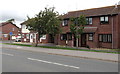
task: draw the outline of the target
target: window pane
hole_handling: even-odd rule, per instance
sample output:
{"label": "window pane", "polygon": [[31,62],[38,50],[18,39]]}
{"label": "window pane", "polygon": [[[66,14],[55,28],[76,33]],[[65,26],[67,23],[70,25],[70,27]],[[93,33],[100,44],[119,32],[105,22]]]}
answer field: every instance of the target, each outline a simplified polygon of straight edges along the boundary
{"label": "window pane", "polygon": [[105,42],[109,41],[108,40],[107,35],[105,35]]}
{"label": "window pane", "polygon": [[89,24],[92,24],[92,18],[89,18]]}
{"label": "window pane", "polygon": [[105,42],[105,35],[103,35],[103,42]]}
{"label": "window pane", "polygon": [[76,18],[75,23],[75,25],[78,25],[78,20]]}
{"label": "window pane", "polygon": [[108,16],[106,16],[105,19],[106,22],[108,22]]}
{"label": "window pane", "polygon": [[99,41],[102,41],[102,35],[99,35]]}
{"label": "window pane", "polygon": [[67,26],[68,24],[68,20],[64,20],[63,22],[63,26]]}
{"label": "window pane", "polygon": [[112,35],[108,35],[108,42],[112,42]]}
{"label": "window pane", "polygon": [[104,21],[104,17],[100,17],[100,21]]}
{"label": "window pane", "polygon": [[7,37],[7,34],[2,35],[5,37]]}
{"label": "window pane", "polygon": [[29,39],[29,34],[26,34],[26,38]]}
{"label": "window pane", "polygon": [[88,39],[89,40],[93,40],[93,34],[89,34]]}
{"label": "window pane", "polygon": [[89,21],[87,17],[86,20],[87,24],[89,24]]}
{"label": "window pane", "polygon": [[22,38],[24,38],[24,34],[22,34]]}
{"label": "window pane", "polygon": [[64,24],[64,21],[62,21],[62,26],[66,26]]}
{"label": "window pane", "polygon": [[67,40],[67,34],[61,34],[61,40]]}
{"label": "window pane", "polygon": [[61,40],[63,40],[63,35],[61,35]]}
{"label": "window pane", "polygon": [[22,29],[26,29],[26,25],[22,25]]}
{"label": "window pane", "polygon": [[68,34],[68,40],[72,40],[72,34]]}

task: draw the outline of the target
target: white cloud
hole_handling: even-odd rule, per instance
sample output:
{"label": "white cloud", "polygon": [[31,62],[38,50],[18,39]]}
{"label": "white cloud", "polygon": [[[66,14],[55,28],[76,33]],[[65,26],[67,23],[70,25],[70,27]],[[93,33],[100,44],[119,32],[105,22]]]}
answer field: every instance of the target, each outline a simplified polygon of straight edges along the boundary
{"label": "white cloud", "polygon": [[4,18],[3,20],[6,20],[12,17],[16,19],[16,23],[18,20],[19,22],[25,20],[27,15],[29,15],[31,17],[35,16],[35,13],[36,15],[39,11],[45,9],[43,8],[47,6],[50,7],[54,6],[59,13],[62,14],[60,13],[65,13],[69,11],[80,10],[92,8],[101,7],[113,5],[120,1],[120,0],[1,0],[0,5],[1,5],[0,8],[0,15],[2,15],[2,18],[0,16],[0,19]]}

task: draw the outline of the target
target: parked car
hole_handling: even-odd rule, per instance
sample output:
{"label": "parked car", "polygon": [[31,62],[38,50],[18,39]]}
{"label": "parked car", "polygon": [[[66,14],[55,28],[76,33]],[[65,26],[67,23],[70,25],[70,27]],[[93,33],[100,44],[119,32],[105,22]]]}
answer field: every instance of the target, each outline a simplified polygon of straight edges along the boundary
{"label": "parked car", "polygon": [[16,42],[21,42],[21,39],[20,38],[16,38],[15,41]]}

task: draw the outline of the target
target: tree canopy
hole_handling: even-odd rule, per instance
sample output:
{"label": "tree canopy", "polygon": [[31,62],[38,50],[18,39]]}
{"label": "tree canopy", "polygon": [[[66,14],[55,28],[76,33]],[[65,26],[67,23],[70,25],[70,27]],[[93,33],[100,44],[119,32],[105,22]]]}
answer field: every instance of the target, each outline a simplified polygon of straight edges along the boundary
{"label": "tree canopy", "polygon": [[71,18],[72,24],[70,26],[71,33],[75,35],[74,36],[76,37],[76,47],[78,47],[78,39],[83,32],[84,26],[86,23],[86,19],[84,15],[80,15],[79,17],[75,18]]}
{"label": "tree canopy", "polygon": [[77,37],[78,35],[83,33],[84,26],[86,23],[86,19],[84,15],[80,15],[79,17],[75,18],[71,18],[72,24],[70,25],[70,29],[73,34]]}
{"label": "tree canopy", "polygon": [[5,22],[14,22],[16,20],[14,19],[10,19]]}
{"label": "tree canopy", "polygon": [[38,14],[34,15],[36,16],[32,18],[28,17],[27,21],[25,23],[28,27],[28,29],[35,31],[36,31],[40,34],[38,35],[50,34],[54,35],[59,33],[59,22],[60,24],[59,16],[58,12],[56,12],[54,7],[49,7],[51,8],[45,8],[42,12],[42,9]]}

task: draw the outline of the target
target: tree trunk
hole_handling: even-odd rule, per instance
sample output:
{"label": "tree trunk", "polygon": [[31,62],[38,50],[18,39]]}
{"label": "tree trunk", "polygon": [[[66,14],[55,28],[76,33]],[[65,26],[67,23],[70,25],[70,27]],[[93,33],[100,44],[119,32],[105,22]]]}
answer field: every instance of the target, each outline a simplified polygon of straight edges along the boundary
{"label": "tree trunk", "polygon": [[76,49],[78,49],[78,38],[76,38]]}
{"label": "tree trunk", "polygon": [[37,47],[38,45],[39,38],[39,34],[37,35],[36,33],[36,39],[34,40],[36,40],[33,44],[32,42],[32,46]]}

